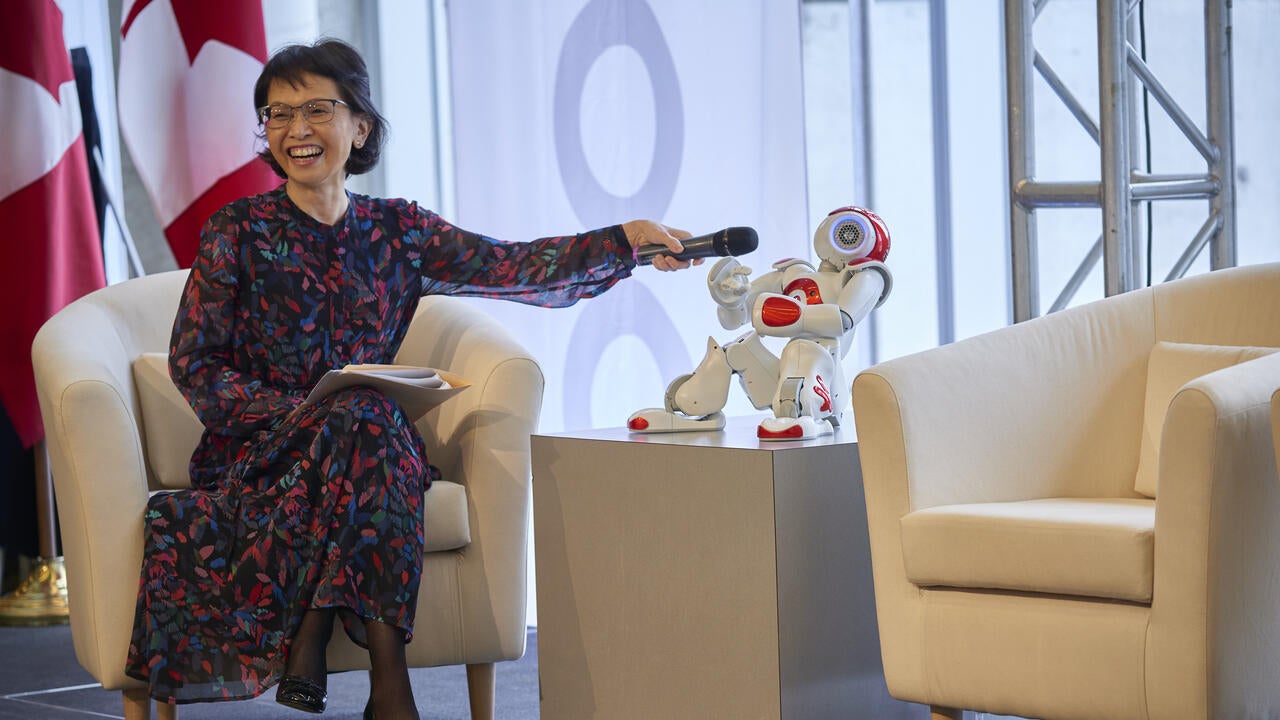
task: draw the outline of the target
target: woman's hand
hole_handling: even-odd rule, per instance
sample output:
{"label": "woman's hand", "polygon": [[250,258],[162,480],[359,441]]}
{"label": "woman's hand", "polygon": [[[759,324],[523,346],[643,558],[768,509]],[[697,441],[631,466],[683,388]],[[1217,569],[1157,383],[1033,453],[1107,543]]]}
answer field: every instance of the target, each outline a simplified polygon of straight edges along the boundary
{"label": "woman's hand", "polygon": [[[650,220],[635,220],[623,224],[622,227],[629,243],[634,250],[644,245],[663,245],[676,254],[684,249],[680,241],[692,237],[690,232],[668,227]],[[681,261],[660,253],[653,258],[652,266],[661,271],[670,271],[687,268],[702,263],[702,258]]]}

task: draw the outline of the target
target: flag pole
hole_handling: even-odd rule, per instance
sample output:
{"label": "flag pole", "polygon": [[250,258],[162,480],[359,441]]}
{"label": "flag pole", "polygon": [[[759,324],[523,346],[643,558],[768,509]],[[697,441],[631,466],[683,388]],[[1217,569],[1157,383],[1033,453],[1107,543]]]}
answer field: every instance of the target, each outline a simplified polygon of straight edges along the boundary
{"label": "flag pole", "polygon": [[[104,181],[101,185],[107,200],[107,205],[120,232],[136,278],[146,274],[135,243],[122,214],[123,206],[116,198],[110,184]],[[97,169],[100,177],[106,177],[103,170],[104,164],[100,148],[94,148],[91,158]]]}
{"label": "flag pole", "polygon": [[0,598],[0,625],[41,626],[69,623],[66,576],[63,558],[57,554],[56,522],[52,481],[48,460],[46,441],[41,438],[34,447],[40,556],[31,572],[16,590]]}

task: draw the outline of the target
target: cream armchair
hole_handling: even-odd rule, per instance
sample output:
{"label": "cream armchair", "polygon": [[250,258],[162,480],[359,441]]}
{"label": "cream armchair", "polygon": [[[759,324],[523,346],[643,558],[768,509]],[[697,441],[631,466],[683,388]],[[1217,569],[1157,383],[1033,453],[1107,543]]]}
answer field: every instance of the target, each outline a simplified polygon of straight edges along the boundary
{"label": "cream armchair", "polygon": [[[150,707],[139,684],[123,675],[143,552],[143,511],[150,491],[186,485],[186,463],[200,434],[199,423],[168,378],[164,357],[186,271],[176,271],[128,281],[85,296],[50,319],[36,337],[32,351],[55,488],[67,573],[73,638],[78,661],[108,689],[124,689],[127,717],[147,717]],[[459,299],[424,297],[398,357],[398,362],[450,369],[475,385],[429,413],[418,423],[432,460],[446,478],[429,489],[426,505],[427,546],[414,640],[407,648],[410,667],[466,664],[473,718],[492,718],[495,662],[521,658],[526,642],[526,552],[530,496],[529,440],[539,413],[544,382],[539,366],[496,321]],[[338,631],[329,649],[328,666],[333,671],[367,668],[367,654]]]}
{"label": "cream armchair", "polygon": [[883,666],[891,695],[931,706],[936,718],[960,717],[960,708],[1032,718],[1117,720],[1280,718],[1280,492],[1271,429],[1271,400],[1280,380],[1280,275],[1280,264],[1218,271],[1125,294],[868,368],[853,381],[853,399],[865,488]]}

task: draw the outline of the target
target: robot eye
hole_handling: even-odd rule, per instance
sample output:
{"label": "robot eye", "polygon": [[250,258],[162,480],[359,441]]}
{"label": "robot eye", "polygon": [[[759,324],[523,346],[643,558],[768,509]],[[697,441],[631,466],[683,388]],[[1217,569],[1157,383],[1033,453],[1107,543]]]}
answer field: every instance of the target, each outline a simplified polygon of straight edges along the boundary
{"label": "robot eye", "polygon": [[875,234],[874,229],[868,226],[867,221],[861,215],[852,215],[838,221],[831,227],[830,238],[833,247],[842,254],[862,257],[869,253],[874,243]]}
{"label": "robot eye", "polygon": [[841,224],[837,227],[836,236],[836,243],[842,247],[849,249],[855,247],[859,244],[864,233],[859,225],[855,223],[846,222]]}

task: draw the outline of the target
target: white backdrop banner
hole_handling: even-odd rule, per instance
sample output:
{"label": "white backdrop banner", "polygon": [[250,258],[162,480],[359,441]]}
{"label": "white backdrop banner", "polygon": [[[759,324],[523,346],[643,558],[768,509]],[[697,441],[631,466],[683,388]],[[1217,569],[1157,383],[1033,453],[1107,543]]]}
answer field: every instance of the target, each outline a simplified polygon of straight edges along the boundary
{"label": "white backdrop banner", "polygon": [[[448,3],[456,194],[456,224],[509,241],[572,233],[642,217],[701,234],[740,224],[758,229],[760,248],[741,259],[760,274],[777,258],[811,256],[806,204],[799,2],[719,0],[546,0],[536,3],[470,0]],[[741,332],[720,329],[705,283],[707,265],[689,271],[662,274],[646,267],[602,296],[557,311],[486,300],[475,301],[507,324],[538,359],[548,377],[541,431],[621,426],[634,409],[661,405],[666,383],[692,369],[702,357],[709,334],[724,343]],[[736,382],[727,414],[754,413]]]}

